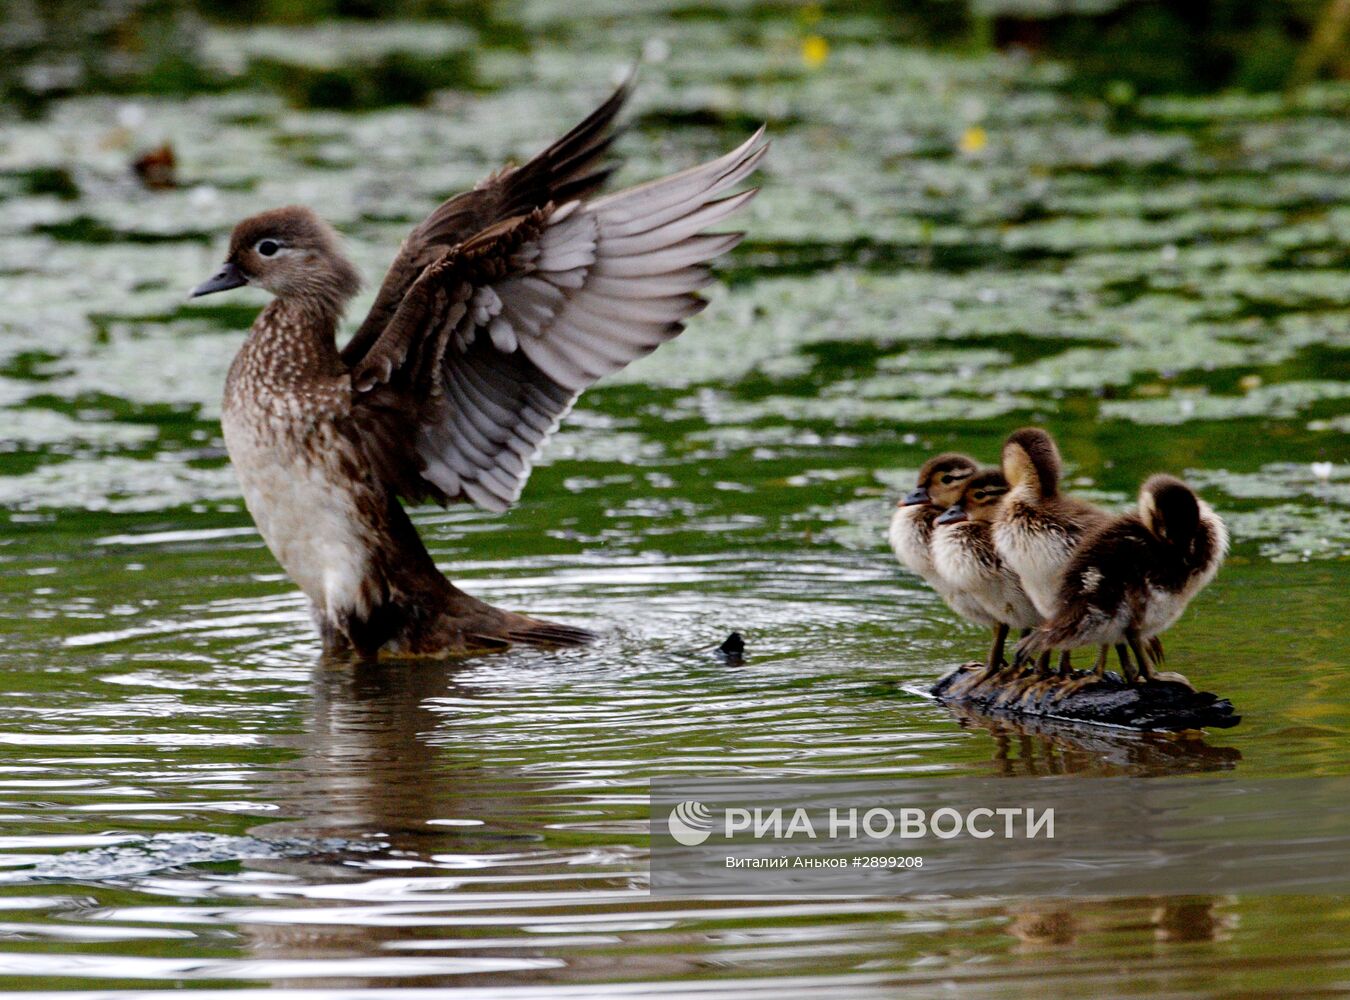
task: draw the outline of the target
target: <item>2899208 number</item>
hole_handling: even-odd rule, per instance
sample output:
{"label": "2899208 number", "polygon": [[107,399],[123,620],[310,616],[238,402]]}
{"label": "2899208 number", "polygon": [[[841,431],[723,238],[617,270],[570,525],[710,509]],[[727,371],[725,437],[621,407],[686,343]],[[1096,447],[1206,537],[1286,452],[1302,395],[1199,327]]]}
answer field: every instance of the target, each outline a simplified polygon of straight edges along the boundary
{"label": "2899208 number", "polygon": [[872,868],[923,868],[923,860],[922,856],[868,856],[854,859],[854,864],[859,867]]}

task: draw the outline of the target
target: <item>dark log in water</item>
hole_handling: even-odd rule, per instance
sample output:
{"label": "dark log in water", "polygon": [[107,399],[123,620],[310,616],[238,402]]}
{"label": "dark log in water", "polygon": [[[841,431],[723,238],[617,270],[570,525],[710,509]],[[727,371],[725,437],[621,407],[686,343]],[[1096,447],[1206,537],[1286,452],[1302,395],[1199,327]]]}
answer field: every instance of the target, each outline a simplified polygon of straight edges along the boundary
{"label": "dark log in water", "polygon": [[1112,672],[1069,691],[1069,682],[1088,676],[1080,671],[1065,678],[1048,681],[1029,676],[989,678],[983,663],[967,663],[945,674],[930,690],[942,702],[992,714],[1039,718],[1147,731],[1176,731],[1209,728],[1231,728],[1241,721],[1229,701],[1209,692],[1197,692],[1186,684],[1161,679],[1145,684],[1130,684]]}

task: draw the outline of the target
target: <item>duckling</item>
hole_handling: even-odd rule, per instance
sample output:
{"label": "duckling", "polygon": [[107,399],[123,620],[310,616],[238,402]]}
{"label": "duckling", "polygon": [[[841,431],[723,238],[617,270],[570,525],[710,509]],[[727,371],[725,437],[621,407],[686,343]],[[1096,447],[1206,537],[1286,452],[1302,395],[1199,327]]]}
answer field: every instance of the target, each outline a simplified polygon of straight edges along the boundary
{"label": "duckling", "polygon": [[[1061,573],[1083,536],[1110,521],[1111,514],[1091,504],[1059,492],[1063,463],[1053,437],[1041,428],[1029,427],[1016,430],[1005,442],[1001,455],[1002,470],[1010,486],[992,530],[994,545],[1001,558],[1018,576],[1028,595],[1045,620],[1055,615]],[[1117,648],[1123,670],[1130,671],[1124,646]],[[1060,660],[1060,673],[1068,673],[1069,663],[1066,653]],[[1160,645],[1156,655],[1162,657]]]}
{"label": "duckling", "polygon": [[1111,515],[1089,503],[1064,495],[1058,490],[1063,466],[1058,448],[1049,433],[1039,428],[1022,428],[1008,437],[1002,451],[1002,472],[1010,486],[992,528],[992,538],[999,556],[1018,576],[1028,596],[1045,619],[1055,614],[1061,574],[1077,545],[1088,532],[1108,522]]}
{"label": "duckling", "polygon": [[[1128,643],[1140,667],[1142,680],[1157,679],[1144,643],[1172,625],[1197,593],[1214,578],[1228,550],[1229,536],[1221,518],[1183,482],[1169,475],[1155,475],[1145,482],[1140,492],[1138,513],[1125,514],[1092,531],[1065,567],[1057,602],[1056,614],[1018,645],[1017,660],[1024,660],[1045,650],[1106,643]],[[1100,655],[1093,674],[1102,673],[1105,657]]]}
{"label": "duckling", "polygon": [[1002,666],[1007,629],[996,617],[988,613],[977,597],[950,583],[938,572],[934,564],[932,546],[934,523],[939,514],[958,501],[966,483],[977,474],[979,467],[971,457],[957,453],[944,453],[928,460],[920,470],[916,488],[900,500],[892,517],[888,537],[891,547],[901,564],[923,578],[958,615],[993,629],[994,640],[988,658],[988,666],[992,670]]}
{"label": "duckling", "polygon": [[1002,643],[1010,627],[1028,631],[1042,623],[1043,618],[1024,590],[1017,576],[1000,558],[994,547],[991,530],[1002,501],[1009,489],[1003,474],[997,470],[986,470],[968,479],[957,503],[935,518],[931,547],[933,566],[946,585],[973,599],[996,623],[996,655],[992,651],[988,666],[991,672],[1001,668]]}
{"label": "duckling", "polygon": [[958,500],[965,483],[979,470],[975,460],[963,454],[945,453],[929,459],[920,470],[916,487],[898,502],[890,523],[888,541],[899,562],[937,590],[941,586],[933,565],[930,546],[933,522],[940,513]]}

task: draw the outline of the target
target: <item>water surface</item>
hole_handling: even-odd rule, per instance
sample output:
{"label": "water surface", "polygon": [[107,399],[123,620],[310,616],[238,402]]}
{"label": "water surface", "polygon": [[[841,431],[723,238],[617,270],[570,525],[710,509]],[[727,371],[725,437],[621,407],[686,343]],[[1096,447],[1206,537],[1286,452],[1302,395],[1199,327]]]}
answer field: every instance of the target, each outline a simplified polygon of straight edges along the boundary
{"label": "water surface", "polygon": [[[511,21],[528,46],[492,47],[473,25],[356,32],[369,46],[474,53],[472,91],[441,90],[430,105],[346,113],[298,109],[252,88],[184,98],[70,98],[0,132],[0,440],[0,629],[0,989],[110,995],[284,987],[330,998],[452,988],[468,996],[1208,996],[1341,993],[1350,979],[1350,908],[1340,899],[1223,896],[1096,901],[655,899],[646,895],[646,782],[655,775],[1117,775],[1232,771],[1250,777],[1350,773],[1350,697],[1342,683],[1350,538],[1350,282],[1350,90],[1324,85],[1292,98],[1149,99],[1119,110],[1068,94],[1061,70],[1013,58],[935,55],[894,45],[863,15],[807,23],[791,11],[639,13],[572,4],[565,24],[545,5],[519,7]],[[217,419],[222,373],[262,298],[250,292],[187,306],[183,291],[212,271],[235,219],[275,203],[307,202],[342,228],[367,276],[377,276],[403,233],[437,200],[577,120],[644,44],[647,52],[621,179],[635,181],[716,153],[766,119],[775,142],[741,247],[688,335],[585,396],[509,516],[425,510],[417,519],[438,560],[471,593],[600,631],[595,648],[557,653],[523,650],[451,665],[323,665],[302,602],[254,534],[225,462]],[[890,504],[928,453],[954,447],[991,459],[1007,430],[1033,421],[1058,434],[1077,490],[1121,509],[1150,471],[1187,474],[1230,522],[1237,542],[1229,565],[1167,639],[1171,665],[1233,699],[1246,718],[1237,730],[1187,739],[1015,726],[955,715],[917,693],[942,670],[977,653],[984,638],[893,565],[883,540]],[[209,57],[239,68],[262,56],[342,62],[351,31],[211,32]],[[149,192],[126,170],[133,153],[166,139],[177,148],[182,188]],[[732,628],[747,635],[748,662],[731,667],[711,652]],[[829,40],[823,65],[803,59],[806,36]]]}

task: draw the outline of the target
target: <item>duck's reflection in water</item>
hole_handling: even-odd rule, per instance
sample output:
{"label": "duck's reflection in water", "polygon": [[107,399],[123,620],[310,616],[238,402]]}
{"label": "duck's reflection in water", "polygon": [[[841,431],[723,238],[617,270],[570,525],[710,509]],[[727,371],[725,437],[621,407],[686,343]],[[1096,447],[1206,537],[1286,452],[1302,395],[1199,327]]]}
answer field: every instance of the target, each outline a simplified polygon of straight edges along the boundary
{"label": "duck's reflection in water", "polygon": [[[287,819],[249,831],[269,841],[312,846],[304,855],[248,862],[260,895],[280,898],[278,907],[251,909],[254,919],[240,925],[257,960],[307,963],[303,971],[273,979],[274,986],[321,988],[514,984],[594,979],[614,962],[606,950],[625,944],[619,928],[645,908],[646,851],[624,844],[597,847],[593,833],[584,836],[589,846],[575,846],[566,830],[608,810],[587,801],[596,789],[569,793],[553,779],[531,777],[526,770],[485,764],[474,747],[452,739],[457,705],[494,696],[478,677],[472,686],[455,681],[463,666],[435,661],[321,666],[314,673],[312,706],[305,734],[277,741],[300,751],[297,760],[275,772],[272,799]],[[693,938],[655,942],[645,933],[643,953],[627,959],[645,979],[688,974],[696,965]]]}
{"label": "duck's reflection in water", "polygon": [[[249,891],[274,905],[250,907],[238,926],[274,986],[319,989],[468,986],[495,988],[632,981],[655,982],[706,976],[710,963],[740,974],[841,972],[841,952],[878,961],[899,985],[920,972],[909,964],[959,945],[971,903],[957,901],[784,899],[673,900],[646,896],[643,791],[607,776],[567,773],[565,761],[510,761],[517,750],[482,746],[493,732],[484,722],[495,698],[509,699],[476,676],[472,684],[459,684],[454,664],[405,663],[317,669],[306,731],[277,741],[299,754],[273,771],[271,797],[286,819],[251,831],[269,841],[303,845],[300,856],[250,862]],[[981,909],[1005,929],[986,942],[991,987],[1001,981],[997,964],[1042,954],[1047,961],[1074,960],[1112,948],[1125,934],[1136,949],[1169,941],[1218,939],[1227,925],[1214,900],[1192,898],[1009,903]],[[966,721],[994,734],[996,767],[1007,774],[1143,774],[1232,767],[1237,752],[1169,738],[1117,740],[1080,731],[1051,732],[973,717]],[[838,920],[849,926],[841,944]]]}
{"label": "duck's reflection in water", "polygon": [[1006,932],[1015,939],[1014,954],[1051,953],[1060,949],[1098,951],[1107,938],[1137,939],[1141,932],[1158,945],[1224,941],[1230,937],[1238,919],[1223,910],[1237,902],[1232,896],[1180,896],[1176,897],[1139,897],[1110,900],[1059,900],[1052,903],[1027,903],[1010,907]]}
{"label": "duck's reflection in water", "polygon": [[996,773],[1008,776],[1082,775],[1087,776],[1133,776],[1144,777],[1231,770],[1243,759],[1238,748],[1211,745],[1199,733],[1163,733],[1131,732],[1062,723],[1053,720],[997,718],[950,704],[947,708],[963,728],[988,732],[993,740],[992,767]]}
{"label": "duck's reflection in water", "polygon": [[[470,688],[456,683],[457,664],[427,661],[321,665],[315,672],[307,731],[294,744],[302,754],[283,781],[281,808],[298,818],[264,827],[268,837],[346,838],[357,861],[362,847],[391,857],[424,855],[449,846],[464,848],[466,841],[507,840],[520,829],[506,819],[516,815],[534,788],[518,774],[487,768],[472,759],[457,758],[453,749],[436,744],[436,729],[451,724],[454,703],[485,694],[481,686]],[[490,830],[483,817],[492,817]]]}

